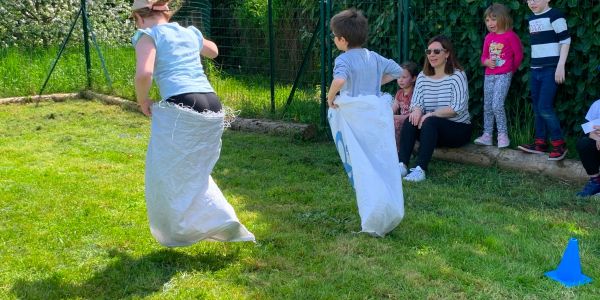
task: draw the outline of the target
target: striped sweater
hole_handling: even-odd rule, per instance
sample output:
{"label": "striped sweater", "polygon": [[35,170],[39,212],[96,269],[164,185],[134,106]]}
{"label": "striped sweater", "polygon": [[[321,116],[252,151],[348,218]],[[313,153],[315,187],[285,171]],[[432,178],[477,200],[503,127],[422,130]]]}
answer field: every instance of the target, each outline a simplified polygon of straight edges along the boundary
{"label": "striped sweater", "polygon": [[570,44],[571,40],[568,30],[566,20],[562,12],[551,7],[549,10],[540,14],[531,15],[528,19],[531,47],[531,61],[530,63],[532,68],[538,68],[548,66],[556,66],[559,61],[561,44]]}
{"label": "striped sweater", "polygon": [[468,101],[469,97],[467,77],[464,71],[456,70],[454,74],[446,76],[440,79],[433,79],[427,76],[422,71],[417,78],[410,108],[411,112],[415,108],[420,108],[423,113],[431,112],[441,107],[450,107],[456,112],[457,116],[447,119],[451,121],[470,124],[470,117],[468,109]]}

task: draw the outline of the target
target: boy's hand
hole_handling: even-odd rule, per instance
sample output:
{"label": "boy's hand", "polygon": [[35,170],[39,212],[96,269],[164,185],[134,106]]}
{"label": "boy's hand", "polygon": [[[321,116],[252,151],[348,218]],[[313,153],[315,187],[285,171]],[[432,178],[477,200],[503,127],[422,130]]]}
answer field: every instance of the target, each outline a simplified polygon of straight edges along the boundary
{"label": "boy's hand", "polygon": [[555,76],[555,81],[557,84],[561,84],[564,83],[565,79],[565,74],[564,65],[561,65],[559,64],[556,69]]}
{"label": "boy's hand", "polygon": [[493,59],[489,58],[484,61],[483,65],[491,69],[494,69],[495,67],[495,63]]}
{"label": "boy's hand", "polygon": [[596,142],[597,146],[599,141],[600,143],[600,130],[598,130],[598,126],[594,126],[594,130],[589,133],[589,138],[595,140],[597,143]]}
{"label": "boy's hand", "polygon": [[596,141],[596,147],[599,152],[600,150],[600,135],[597,135],[599,134],[595,132],[597,131],[593,131],[589,133],[589,137],[594,140]]}
{"label": "boy's hand", "polygon": [[328,97],[327,103],[328,101],[328,106],[331,108],[338,108],[338,105],[334,103],[335,97]]}

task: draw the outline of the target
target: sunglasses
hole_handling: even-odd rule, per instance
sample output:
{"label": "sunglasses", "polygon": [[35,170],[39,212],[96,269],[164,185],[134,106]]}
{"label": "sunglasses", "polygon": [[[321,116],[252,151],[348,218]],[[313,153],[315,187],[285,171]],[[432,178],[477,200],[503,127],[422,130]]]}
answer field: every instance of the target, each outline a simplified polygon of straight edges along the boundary
{"label": "sunglasses", "polygon": [[330,36],[332,39],[336,37],[336,35],[332,32],[331,31]]}
{"label": "sunglasses", "polygon": [[431,55],[432,53],[436,55],[440,54],[442,52],[447,50],[445,49],[426,49],[425,51],[426,55]]}

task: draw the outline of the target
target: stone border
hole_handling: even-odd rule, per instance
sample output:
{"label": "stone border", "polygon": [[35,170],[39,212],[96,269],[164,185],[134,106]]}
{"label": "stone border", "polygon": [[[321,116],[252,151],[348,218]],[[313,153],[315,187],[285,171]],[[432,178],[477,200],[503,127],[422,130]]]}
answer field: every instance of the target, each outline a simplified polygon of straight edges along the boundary
{"label": "stone border", "polygon": [[[497,166],[503,169],[509,169],[529,172],[571,181],[585,181],[589,178],[579,160],[566,159],[559,161],[547,161],[547,155],[529,154],[518,150],[508,149],[499,149],[493,146],[479,146],[470,144],[459,148],[439,148],[434,151],[433,158],[455,162],[479,165],[484,167]],[[278,135],[298,135],[305,139],[312,139],[316,134],[316,127],[312,125],[280,122],[267,120],[237,118],[231,125],[231,129],[236,130],[268,133]],[[61,102],[70,99],[84,98],[89,100],[97,99],[106,104],[118,105],[126,109],[140,112],[137,103],[117,97],[97,93],[90,91],[84,91],[80,93],[57,94],[38,96],[17,97],[0,99],[0,104],[44,102],[49,101]]]}

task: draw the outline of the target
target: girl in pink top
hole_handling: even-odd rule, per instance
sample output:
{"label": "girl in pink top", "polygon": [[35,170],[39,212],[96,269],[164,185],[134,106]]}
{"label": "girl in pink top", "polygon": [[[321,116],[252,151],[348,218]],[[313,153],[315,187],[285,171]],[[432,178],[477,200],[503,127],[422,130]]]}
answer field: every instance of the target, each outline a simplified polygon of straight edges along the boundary
{"label": "girl in pink top", "polygon": [[497,144],[500,149],[509,146],[510,142],[508,135],[506,116],[504,108],[505,99],[508,92],[513,74],[518,70],[523,58],[523,48],[520,39],[512,30],[512,20],[508,8],[501,4],[495,3],[486,9],[484,15],[486,26],[489,31],[485,38],[481,58],[482,65],[485,66],[484,93],[484,133],[474,141],[475,144],[488,146],[492,145],[493,129],[495,120],[498,129]]}
{"label": "girl in pink top", "polygon": [[392,108],[394,115],[394,119],[395,133],[397,149],[399,149],[400,141],[400,134],[404,121],[409,117],[409,109],[411,102],[414,87],[417,75],[419,74],[417,64],[409,60],[401,65],[403,72],[397,81],[399,88],[394,98]]}

